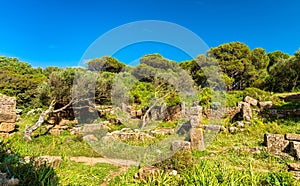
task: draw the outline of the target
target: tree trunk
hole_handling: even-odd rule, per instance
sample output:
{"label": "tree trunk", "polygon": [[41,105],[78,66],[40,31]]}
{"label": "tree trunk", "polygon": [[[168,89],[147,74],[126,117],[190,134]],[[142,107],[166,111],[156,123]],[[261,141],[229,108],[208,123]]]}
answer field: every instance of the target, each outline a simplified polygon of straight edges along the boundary
{"label": "tree trunk", "polygon": [[63,107],[59,109],[52,111],[53,108],[55,104],[55,100],[53,100],[50,105],[48,109],[42,112],[37,122],[32,126],[26,126],[23,139],[30,141],[32,140],[31,135],[32,133],[42,125],[44,121],[46,116],[50,113],[56,113],[61,111],[65,109],[71,105],[72,103],[72,101],[70,101],[70,103]]}

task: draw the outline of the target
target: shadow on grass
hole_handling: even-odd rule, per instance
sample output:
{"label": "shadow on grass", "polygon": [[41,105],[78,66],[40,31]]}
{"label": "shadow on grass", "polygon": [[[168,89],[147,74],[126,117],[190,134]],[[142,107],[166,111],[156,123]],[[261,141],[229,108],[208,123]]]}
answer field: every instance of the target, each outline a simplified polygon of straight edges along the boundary
{"label": "shadow on grass", "polygon": [[34,163],[31,159],[27,164],[24,160],[24,158],[19,156],[19,155],[12,152],[8,149],[6,148],[4,143],[0,141],[0,171],[1,173],[5,173],[8,179],[15,178],[13,179],[18,179],[19,181],[18,185],[27,185],[42,186],[58,185],[59,183],[58,178],[53,168],[45,165],[42,165],[38,167],[34,166]]}

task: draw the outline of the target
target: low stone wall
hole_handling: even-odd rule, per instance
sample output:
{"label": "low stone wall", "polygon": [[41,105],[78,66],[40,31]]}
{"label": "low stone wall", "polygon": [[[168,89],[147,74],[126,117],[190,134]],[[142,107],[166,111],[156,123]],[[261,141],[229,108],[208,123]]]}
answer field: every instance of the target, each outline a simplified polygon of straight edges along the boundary
{"label": "low stone wall", "polygon": [[16,109],[16,98],[3,95],[0,94],[0,137],[5,138],[9,137],[9,135],[15,128],[16,118],[17,116],[15,111]]}

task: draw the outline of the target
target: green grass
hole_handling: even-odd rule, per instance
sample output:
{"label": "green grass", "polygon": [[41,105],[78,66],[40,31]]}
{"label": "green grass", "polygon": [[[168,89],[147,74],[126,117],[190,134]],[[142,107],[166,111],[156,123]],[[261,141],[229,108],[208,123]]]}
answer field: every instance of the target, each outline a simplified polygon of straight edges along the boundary
{"label": "green grass", "polygon": [[104,182],[105,177],[111,172],[114,172],[118,170],[118,167],[105,163],[98,163],[92,166],[86,165],[83,164],[65,160],[62,165],[61,167],[56,169],[57,175],[59,177],[59,181],[60,185],[76,185],[80,186],[85,185],[87,186],[92,185],[99,185]]}
{"label": "green grass", "polygon": [[[180,156],[176,155],[169,159],[156,165],[161,169],[160,173],[154,177],[152,176],[145,180],[138,180],[133,178],[133,174],[138,171],[131,170],[115,178],[110,185],[300,185],[287,170],[286,162],[291,162],[291,160],[273,155],[267,151],[263,144],[263,137],[265,132],[284,134],[288,132],[294,132],[298,127],[298,122],[292,120],[284,122],[281,120],[270,122],[265,122],[256,116],[253,122],[252,126],[247,127],[246,131],[233,134],[222,132],[217,135],[211,145],[204,151],[192,151],[192,157],[193,161],[191,164],[189,155]],[[168,170],[177,169],[179,176],[168,177]],[[260,149],[259,151],[250,152],[255,148]]]}
{"label": "green grass", "polygon": [[[299,184],[287,170],[286,162],[293,162],[288,159],[276,156],[268,152],[263,143],[265,132],[282,134],[289,133],[300,133],[299,120],[295,119],[264,119],[254,114],[251,126],[247,126],[246,131],[233,134],[222,132],[216,135],[212,142],[205,151],[197,151],[177,153],[173,156],[159,163],[154,164],[161,169],[158,175],[148,177],[146,180],[142,180],[134,179],[134,174],[138,172],[138,167],[133,167],[115,178],[111,177],[110,185],[222,185],[295,185]],[[117,171],[119,167],[103,163],[92,166],[74,162],[68,159],[72,156],[81,156],[96,157],[101,156],[93,149],[109,147],[117,149],[104,149],[108,152],[117,150],[122,151],[123,146],[107,146],[103,147],[91,146],[82,140],[81,136],[71,136],[68,132],[64,132],[59,136],[52,136],[46,133],[44,129],[39,130],[35,132],[36,138],[29,142],[23,140],[23,131],[26,124],[33,125],[35,118],[29,118],[18,123],[19,127],[17,132],[9,139],[4,141],[4,149],[9,149],[15,153],[12,155],[8,155],[4,152],[1,159],[1,171],[10,172],[10,176],[22,179],[24,185],[70,185],[99,185],[104,182],[104,178],[108,177],[113,172]],[[63,160],[60,166],[53,169],[48,167],[37,169],[30,164],[21,164],[20,158],[27,155],[32,156],[50,155],[61,156]],[[131,148],[126,150],[122,153],[125,157],[132,156],[139,154],[141,147],[135,146],[137,153]],[[169,171],[174,169],[178,171],[178,176],[168,176]],[[170,127],[177,123],[170,123],[164,122],[159,125],[166,127]],[[137,142],[127,141],[130,145],[140,145],[141,141]],[[151,144],[158,141],[149,140],[143,143]],[[260,149],[260,151],[250,152],[254,149]],[[165,136],[161,136],[158,140],[163,140]],[[149,152],[147,158],[153,158]],[[135,157],[139,159],[142,157]]]}

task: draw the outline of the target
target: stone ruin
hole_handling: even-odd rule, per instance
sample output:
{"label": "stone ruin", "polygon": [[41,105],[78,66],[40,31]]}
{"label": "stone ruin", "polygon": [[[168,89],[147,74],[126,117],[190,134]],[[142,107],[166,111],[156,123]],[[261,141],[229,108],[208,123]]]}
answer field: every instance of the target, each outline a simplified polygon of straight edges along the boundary
{"label": "stone ruin", "polygon": [[15,127],[16,120],[17,116],[15,111],[16,109],[16,98],[3,95],[0,94],[0,137],[2,138],[6,138],[14,131]]}
{"label": "stone ruin", "polygon": [[[300,160],[300,134],[292,134],[288,133],[284,135],[282,134],[272,134],[266,133],[264,136],[264,142],[270,152],[281,157],[287,158],[291,160]],[[298,163],[287,163],[290,172],[294,175],[297,180],[300,180],[300,164]]]}

